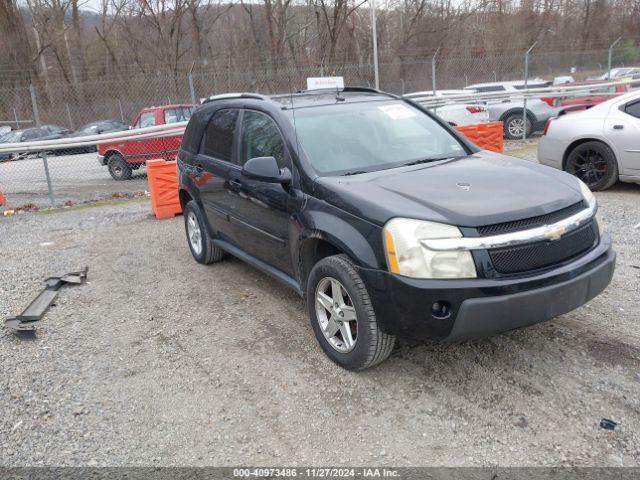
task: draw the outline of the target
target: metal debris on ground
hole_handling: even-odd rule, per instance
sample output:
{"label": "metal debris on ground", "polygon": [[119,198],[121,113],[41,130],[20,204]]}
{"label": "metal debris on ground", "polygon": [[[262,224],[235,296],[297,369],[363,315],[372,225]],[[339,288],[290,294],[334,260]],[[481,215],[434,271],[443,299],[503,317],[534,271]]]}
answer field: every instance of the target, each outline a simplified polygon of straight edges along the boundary
{"label": "metal debris on ground", "polygon": [[83,270],[71,272],[62,275],[49,277],[44,280],[45,286],[44,290],[34,299],[20,315],[8,318],[4,321],[6,326],[17,332],[33,332],[35,329],[35,323],[41,319],[56,297],[59,289],[65,285],[78,285],[84,283],[87,277],[88,267],[85,267]]}
{"label": "metal debris on ground", "polygon": [[618,423],[612,420],[603,418],[600,422],[600,427],[607,430],[614,430]]}

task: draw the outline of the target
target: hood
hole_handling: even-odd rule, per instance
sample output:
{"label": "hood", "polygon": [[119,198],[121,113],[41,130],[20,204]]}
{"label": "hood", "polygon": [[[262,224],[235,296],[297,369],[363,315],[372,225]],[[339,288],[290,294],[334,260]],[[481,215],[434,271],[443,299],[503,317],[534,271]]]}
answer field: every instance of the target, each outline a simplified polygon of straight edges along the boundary
{"label": "hood", "polygon": [[381,226],[393,217],[402,217],[429,220],[460,226],[475,227],[511,221],[545,214],[575,204],[583,199],[577,179],[567,173],[528,161],[486,151],[482,151],[466,157],[454,160],[385,170],[351,176],[333,177],[321,177],[316,180],[316,196],[341,209]]}

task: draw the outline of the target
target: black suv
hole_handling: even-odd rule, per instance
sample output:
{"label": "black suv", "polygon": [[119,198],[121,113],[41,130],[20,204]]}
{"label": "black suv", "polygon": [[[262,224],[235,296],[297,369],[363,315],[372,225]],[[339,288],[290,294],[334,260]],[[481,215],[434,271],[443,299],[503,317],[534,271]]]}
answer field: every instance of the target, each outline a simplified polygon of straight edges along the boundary
{"label": "black suv", "polygon": [[255,94],[213,96],[191,116],[178,157],[179,186],[189,247],[196,260],[204,264],[220,261],[227,251],[287,284],[306,299],[310,321],[318,341],[331,360],[348,369],[362,369],[383,361],[392,351],[396,336],[457,340],[478,337],[544,321],[577,308],[597,295],[610,283],[616,261],[609,235],[599,233],[595,198],[586,186],[571,175],[541,165],[478,149],[444,122],[409,100],[367,88],[345,88],[266,97]]}

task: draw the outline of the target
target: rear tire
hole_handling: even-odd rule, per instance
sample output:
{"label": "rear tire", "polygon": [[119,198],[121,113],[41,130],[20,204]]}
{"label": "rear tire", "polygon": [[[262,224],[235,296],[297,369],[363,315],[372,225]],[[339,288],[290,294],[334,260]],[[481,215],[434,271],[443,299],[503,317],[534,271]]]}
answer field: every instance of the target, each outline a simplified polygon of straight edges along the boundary
{"label": "rear tire", "polygon": [[[523,122],[522,113],[511,113],[504,120],[503,132],[505,139],[513,140],[522,139],[523,129]],[[526,130],[525,137],[529,138],[533,132],[533,123],[528,114],[526,117]]]}
{"label": "rear tire", "polygon": [[618,167],[615,155],[611,149],[604,143],[597,141],[590,141],[581,144],[574,148],[568,155],[564,170],[582,180],[592,191],[599,191],[608,189],[618,181]]}
{"label": "rear tire", "polygon": [[118,154],[113,154],[115,155],[110,156],[107,163],[109,172],[113,179],[117,181],[127,180],[131,178],[132,174],[132,170],[130,165],[126,161],[122,155]]}
{"label": "rear tire", "polygon": [[203,213],[198,205],[194,200],[190,200],[186,205],[183,213],[185,221],[185,229],[190,250],[194,258],[198,263],[207,264],[218,262],[223,259],[224,251],[215,245],[209,235]]}
{"label": "rear tire", "polygon": [[353,263],[346,255],[334,255],[320,260],[312,269],[308,279],[306,296],[308,313],[317,340],[327,356],[335,363],[348,370],[362,370],[373,366],[385,360],[391,353],[397,337],[385,333],[380,330],[370,298],[365,286]]}

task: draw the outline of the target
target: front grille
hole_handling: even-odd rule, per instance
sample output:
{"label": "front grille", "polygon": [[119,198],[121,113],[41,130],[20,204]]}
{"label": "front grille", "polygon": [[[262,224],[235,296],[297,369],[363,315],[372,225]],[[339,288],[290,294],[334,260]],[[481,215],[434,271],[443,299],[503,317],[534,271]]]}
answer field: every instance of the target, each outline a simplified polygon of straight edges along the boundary
{"label": "front grille", "polygon": [[571,216],[585,208],[583,202],[579,202],[568,207],[544,215],[508,222],[478,227],[478,232],[480,236],[485,236],[501,234],[539,227],[540,226],[550,224]]}
{"label": "front grille", "polygon": [[505,274],[521,273],[551,266],[567,261],[585,252],[593,247],[598,239],[597,228],[593,220],[585,225],[566,234],[556,241],[544,241],[525,245],[487,250],[496,271]]}

